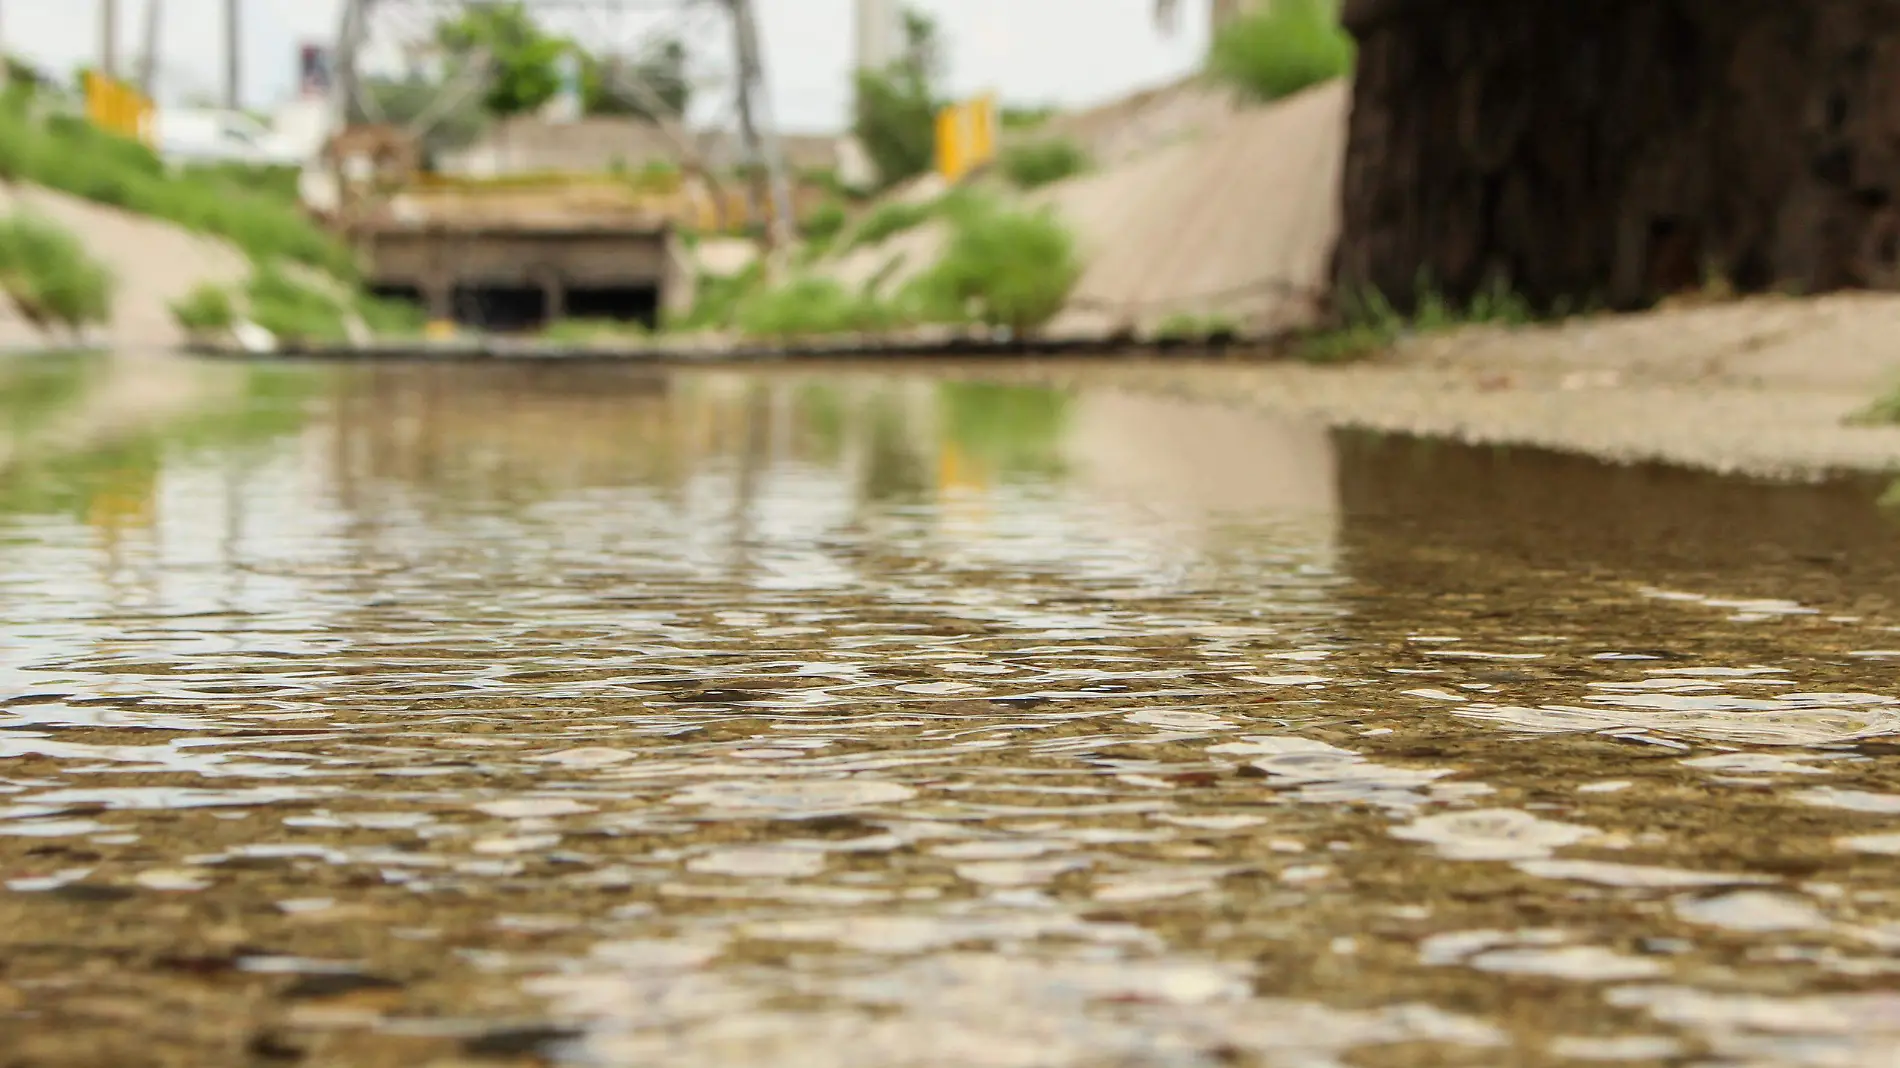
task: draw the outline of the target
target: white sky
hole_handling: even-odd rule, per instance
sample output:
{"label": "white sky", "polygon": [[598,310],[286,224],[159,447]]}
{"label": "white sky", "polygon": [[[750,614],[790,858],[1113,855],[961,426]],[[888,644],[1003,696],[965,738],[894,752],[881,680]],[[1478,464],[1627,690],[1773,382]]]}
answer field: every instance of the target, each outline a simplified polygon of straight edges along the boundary
{"label": "white sky", "polygon": [[[959,95],[992,88],[1012,103],[1090,103],[1182,75],[1194,67],[1206,44],[1205,12],[1194,4],[1174,38],[1162,38],[1150,18],[1151,0],[915,0],[938,19],[948,46],[952,89]],[[846,120],[852,40],[852,0],[756,0],[762,20],[768,77],[780,126],[795,131],[842,128]],[[337,25],[338,0],[243,0],[246,106],[267,108],[293,90],[298,43],[329,38]],[[101,0],[0,0],[0,46],[62,73],[98,55]],[[161,99],[191,92],[215,92],[222,84],[222,0],[164,0]],[[654,17],[628,13],[605,22],[572,15],[548,17],[551,25],[590,39],[630,45]],[[148,0],[120,0],[120,57],[138,53]],[[389,15],[391,27],[419,23],[429,0],[388,0],[410,10]],[[704,44],[713,68],[724,65],[720,36],[693,35]]]}

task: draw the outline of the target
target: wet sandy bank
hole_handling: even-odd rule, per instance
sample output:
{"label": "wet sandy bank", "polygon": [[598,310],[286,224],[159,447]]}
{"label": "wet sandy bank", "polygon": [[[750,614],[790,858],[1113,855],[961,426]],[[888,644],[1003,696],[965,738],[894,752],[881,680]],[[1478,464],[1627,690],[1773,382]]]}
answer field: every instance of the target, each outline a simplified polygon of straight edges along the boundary
{"label": "wet sandy bank", "polygon": [[1345,427],[1436,436],[1468,442],[1535,446],[1625,462],[1658,461],[1714,471],[1802,478],[1834,471],[1885,471],[1900,468],[1900,427],[1849,426],[1846,419],[1900,380],[1900,296],[1851,294],[1811,299],[1769,298],[1519,329],[1476,328],[1404,342],[1392,352],[1350,366],[1320,367],[1291,362],[1142,360],[1111,364],[1048,363],[1021,368],[980,367],[978,373],[1063,383],[1083,380],[1265,410]]}

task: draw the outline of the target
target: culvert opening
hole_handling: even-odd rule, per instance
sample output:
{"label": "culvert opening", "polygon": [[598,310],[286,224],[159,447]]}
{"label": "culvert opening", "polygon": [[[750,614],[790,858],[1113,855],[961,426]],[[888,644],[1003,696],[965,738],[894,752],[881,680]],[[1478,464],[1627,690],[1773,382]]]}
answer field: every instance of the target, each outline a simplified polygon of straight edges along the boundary
{"label": "culvert opening", "polygon": [[652,286],[573,287],[567,291],[566,312],[568,317],[577,319],[608,320],[637,324],[649,328],[658,327],[660,298],[659,288]]}
{"label": "culvert opening", "polygon": [[477,287],[458,287],[453,294],[454,319],[460,324],[488,331],[505,332],[532,330],[545,324],[548,311],[546,296],[540,287],[513,287],[481,286]]}

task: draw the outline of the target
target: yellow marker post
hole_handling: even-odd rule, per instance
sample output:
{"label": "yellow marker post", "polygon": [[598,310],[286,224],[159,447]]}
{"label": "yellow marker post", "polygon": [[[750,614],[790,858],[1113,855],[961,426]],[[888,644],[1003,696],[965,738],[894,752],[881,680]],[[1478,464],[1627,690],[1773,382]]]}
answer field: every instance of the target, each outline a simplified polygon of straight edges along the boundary
{"label": "yellow marker post", "polygon": [[937,116],[937,165],[939,173],[946,181],[957,182],[968,171],[966,109],[958,105],[949,105],[940,110]]}
{"label": "yellow marker post", "polygon": [[86,110],[89,121],[103,130],[148,144],[152,142],[155,110],[151,101],[126,84],[90,70],[85,77]]}
{"label": "yellow marker post", "polygon": [[986,165],[994,160],[996,152],[997,130],[997,108],[994,94],[985,93],[976,97],[966,105],[967,113],[968,154],[970,166],[977,167]]}

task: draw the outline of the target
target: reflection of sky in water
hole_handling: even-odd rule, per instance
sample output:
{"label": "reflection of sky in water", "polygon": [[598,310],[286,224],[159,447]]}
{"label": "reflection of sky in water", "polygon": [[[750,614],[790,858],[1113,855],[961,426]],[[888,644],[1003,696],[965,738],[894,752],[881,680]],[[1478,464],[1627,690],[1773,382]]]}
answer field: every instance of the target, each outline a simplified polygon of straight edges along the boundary
{"label": "reflection of sky in water", "polygon": [[[1776,1064],[1881,1064],[1896,1051],[1883,986],[1900,965],[1900,904],[1892,892],[1900,793],[1883,740],[1900,731],[1878,660],[1878,612],[1810,609],[1785,591],[1685,594],[1669,573],[1555,574],[1456,549],[1457,530],[1394,526],[1318,432],[1126,394],[1061,395],[870,378],[545,376],[510,368],[326,372],[308,379],[307,418],[259,422],[256,383],[222,381],[192,408],[148,412],[156,462],[133,470],[77,433],[17,429],[7,462],[111,492],[0,513],[0,955],[0,1014],[31,983],[35,1031],[126,1037],[205,1061],[209,1030],[284,1050],[356,1042],[338,1063],[403,1063],[527,1051],[608,1064],[864,1065],[1335,1064],[1388,1054],[1519,1064],[1709,1053]],[[109,978],[68,981],[106,951],[133,961]],[[127,1017],[90,1017],[103,990]],[[194,990],[190,1014],[165,1009],[177,989]],[[151,923],[102,926],[97,908]]]}

